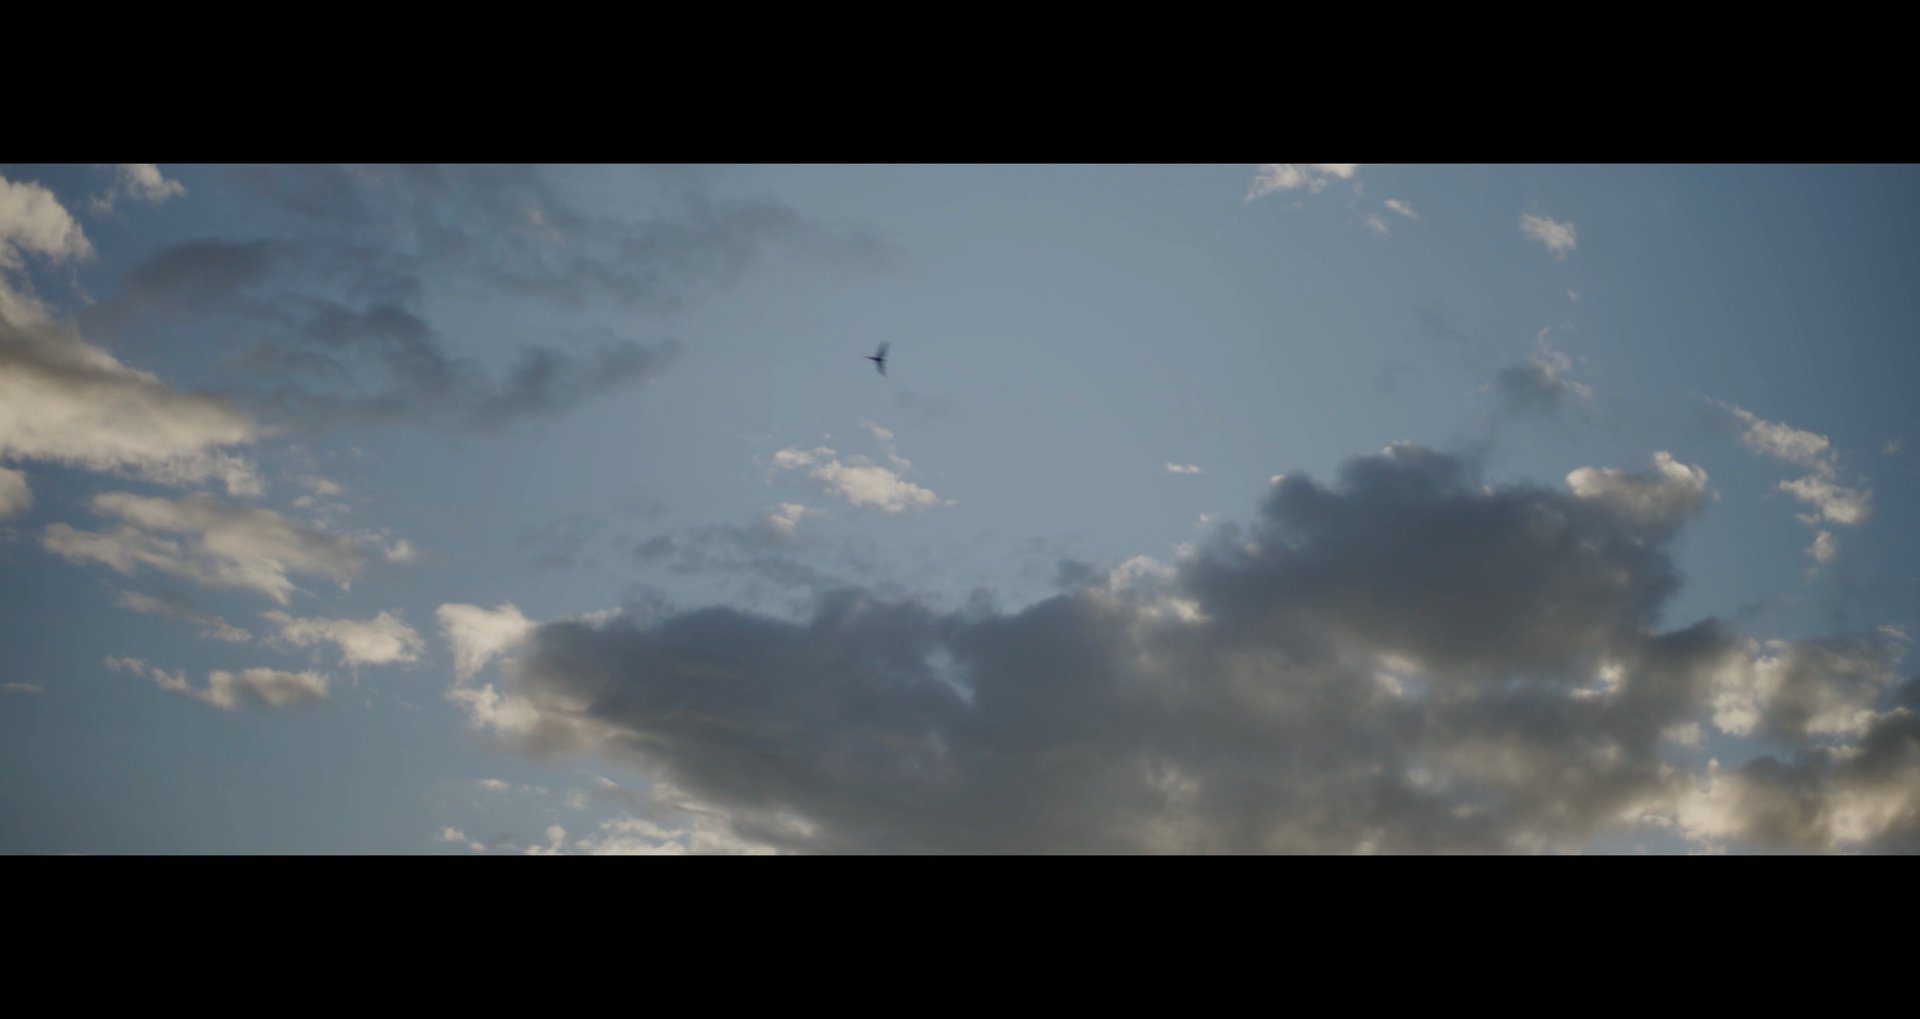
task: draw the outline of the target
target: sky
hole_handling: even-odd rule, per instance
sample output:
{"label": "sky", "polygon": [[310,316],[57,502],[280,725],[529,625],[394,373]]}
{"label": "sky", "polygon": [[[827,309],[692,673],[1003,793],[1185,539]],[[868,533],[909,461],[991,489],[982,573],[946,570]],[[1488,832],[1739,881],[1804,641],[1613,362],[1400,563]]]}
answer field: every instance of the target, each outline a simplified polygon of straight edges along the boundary
{"label": "sky", "polygon": [[0,165],[0,852],[41,854],[1876,853],[1920,850],[1920,545],[1915,542],[1920,364],[1920,170],[1877,166],[220,166]]}

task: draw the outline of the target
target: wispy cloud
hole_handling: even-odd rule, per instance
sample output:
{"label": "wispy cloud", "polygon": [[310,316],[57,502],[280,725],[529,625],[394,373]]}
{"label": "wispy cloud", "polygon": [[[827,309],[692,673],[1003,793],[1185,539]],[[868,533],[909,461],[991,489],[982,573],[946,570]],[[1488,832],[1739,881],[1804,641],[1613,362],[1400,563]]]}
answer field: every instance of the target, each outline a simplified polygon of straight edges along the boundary
{"label": "wispy cloud", "polygon": [[1404,217],[1411,219],[1419,219],[1418,215],[1410,204],[1398,199],[1389,198],[1384,201],[1384,205],[1390,210]]}
{"label": "wispy cloud", "polygon": [[1575,226],[1571,221],[1563,223],[1544,216],[1523,213],[1520,219],[1520,229],[1525,236],[1542,244],[1557,259],[1563,259],[1578,246]]}
{"label": "wispy cloud", "polygon": [[1258,164],[1254,178],[1243,201],[1250,202],[1274,193],[1305,188],[1310,193],[1319,193],[1330,181],[1352,179],[1360,164]]}
{"label": "wispy cloud", "polygon": [[1204,473],[1204,468],[1198,465],[1167,462],[1163,468],[1166,473],[1181,475],[1198,475]]}
{"label": "wispy cloud", "polygon": [[323,643],[334,645],[344,666],[374,665],[416,662],[424,648],[424,642],[415,630],[392,612],[382,611],[371,620],[312,618],[296,618],[278,610],[265,613],[261,616],[276,627],[278,640],[297,646],[305,647]]}
{"label": "wispy cloud", "polygon": [[265,668],[251,668],[238,671],[212,670],[205,687],[196,687],[187,680],[183,670],[169,673],[138,658],[113,656],[106,659],[107,667],[147,677],[163,690],[226,710],[233,710],[251,702],[274,708],[286,708],[324,699],[328,695],[329,681],[325,675],[309,671],[294,673]]}

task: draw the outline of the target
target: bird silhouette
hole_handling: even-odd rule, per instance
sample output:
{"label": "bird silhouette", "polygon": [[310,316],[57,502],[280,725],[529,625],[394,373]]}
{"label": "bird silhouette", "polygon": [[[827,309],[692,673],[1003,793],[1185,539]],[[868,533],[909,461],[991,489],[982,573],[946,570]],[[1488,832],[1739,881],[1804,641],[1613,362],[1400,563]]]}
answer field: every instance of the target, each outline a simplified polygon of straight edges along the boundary
{"label": "bird silhouette", "polygon": [[889,343],[884,341],[879,347],[876,355],[867,356],[866,359],[874,361],[877,369],[882,376],[886,376],[886,360]]}

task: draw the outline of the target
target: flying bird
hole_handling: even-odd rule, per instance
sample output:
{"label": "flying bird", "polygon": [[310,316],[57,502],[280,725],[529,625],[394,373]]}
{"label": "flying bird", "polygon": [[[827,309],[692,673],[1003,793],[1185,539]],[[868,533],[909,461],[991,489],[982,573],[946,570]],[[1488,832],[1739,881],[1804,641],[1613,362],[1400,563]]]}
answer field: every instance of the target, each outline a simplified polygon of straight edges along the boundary
{"label": "flying bird", "polygon": [[884,341],[879,347],[876,355],[867,356],[866,359],[874,361],[877,369],[882,376],[886,376],[886,359],[889,343]]}

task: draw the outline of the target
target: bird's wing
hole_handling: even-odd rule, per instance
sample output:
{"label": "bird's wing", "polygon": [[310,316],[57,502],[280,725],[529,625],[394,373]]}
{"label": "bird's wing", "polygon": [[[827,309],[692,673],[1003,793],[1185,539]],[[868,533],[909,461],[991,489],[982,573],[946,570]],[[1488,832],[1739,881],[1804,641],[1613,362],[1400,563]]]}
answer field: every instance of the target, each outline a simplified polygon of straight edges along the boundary
{"label": "bird's wing", "polygon": [[884,342],[880,344],[877,355],[880,359],[884,359],[886,357],[890,342]]}
{"label": "bird's wing", "polygon": [[885,360],[880,358],[875,359],[876,367],[880,374],[884,376],[886,375],[885,366]]}

